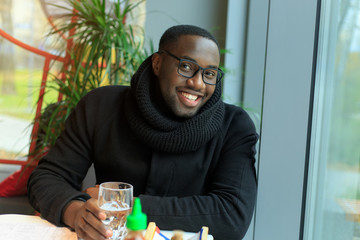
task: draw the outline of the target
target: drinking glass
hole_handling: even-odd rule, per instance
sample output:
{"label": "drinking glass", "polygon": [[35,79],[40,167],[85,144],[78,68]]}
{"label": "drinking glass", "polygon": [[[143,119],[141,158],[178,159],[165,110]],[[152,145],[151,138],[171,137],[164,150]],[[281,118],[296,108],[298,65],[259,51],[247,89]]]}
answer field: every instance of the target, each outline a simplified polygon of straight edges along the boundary
{"label": "drinking glass", "polygon": [[125,236],[127,232],[126,229],[126,219],[127,215],[131,212],[132,208],[133,200],[133,186],[127,183],[121,182],[106,182],[99,185],[101,186],[99,188],[98,203],[99,207],[106,212],[106,219],[102,222],[106,225],[113,231],[112,240],[122,240]]}

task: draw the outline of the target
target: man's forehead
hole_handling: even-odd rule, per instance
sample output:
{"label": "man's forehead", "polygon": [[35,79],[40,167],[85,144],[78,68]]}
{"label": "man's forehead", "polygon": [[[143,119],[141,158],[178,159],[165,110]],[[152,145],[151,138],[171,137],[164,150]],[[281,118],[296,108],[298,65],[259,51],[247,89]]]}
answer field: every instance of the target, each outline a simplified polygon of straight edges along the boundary
{"label": "man's forehead", "polygon": [[191,53],[198,54],[202,53],[203,52],[210,52],[214,54],[219,54],[219,50],[216,44],[211,40],[207,38],[201,36],[193,35],[184,35],[180,37],[179,37],[178,41],[177,41],[172,44],[167,46],[165,50],[175,51],[176,52],[181,53],[185,56],[186,54],[191,55]]}

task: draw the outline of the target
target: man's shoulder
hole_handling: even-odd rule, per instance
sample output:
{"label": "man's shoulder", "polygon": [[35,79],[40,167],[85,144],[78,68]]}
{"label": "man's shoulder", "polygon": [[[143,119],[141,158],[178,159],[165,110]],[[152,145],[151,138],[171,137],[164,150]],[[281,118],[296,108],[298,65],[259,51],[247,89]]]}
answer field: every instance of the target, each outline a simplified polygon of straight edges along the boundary
{"label": "man's shoulder", "polygon": [[243,108],[232,104],[226,103],[224,103],[225,107],[225,117],[236,116],[238,115],[245,116],[247,115],[247,113]]}
{"label": "man's shoulder", "polygon": [[121,94],[122,92],[126,92],[131,89],[130,88],[129,86],[111,85],[107,86],[105,86],[99,87],[94,89],[89,92],[90,95],[99,95],[103,96],[108,94],[112,95],[115,94]]}
{"label": "man's shoulder", "polygon": [[119,106],[123,102],[125,101],[128,92],[130,92],[130,87],[124,86],[113,85],[111,86],[107,86],[101,87],[94,89],[89,92],[81,99],[77,105],[77,108],[84,109],[93,109],[90,111],[103,111],[108,108],[115,105]]}
{"label": "man's shoulder", "polygon": [[236,128],[241,128],[239,129],[245,128],[253,130],[255,130],[255,126],[253,121],[246,110],[245,110],[241,107],[231,104],[225,103],[224,127],[234,130]]}
{"label": "man's shoulder", "polygon": [[128,86],[110,85],[112,86],[105,86],[94,89],[89,92],[84,98],[85,101],[106,101],[117,100],[120,98],[124,97],[129,90],[130,92],[130,87]]}

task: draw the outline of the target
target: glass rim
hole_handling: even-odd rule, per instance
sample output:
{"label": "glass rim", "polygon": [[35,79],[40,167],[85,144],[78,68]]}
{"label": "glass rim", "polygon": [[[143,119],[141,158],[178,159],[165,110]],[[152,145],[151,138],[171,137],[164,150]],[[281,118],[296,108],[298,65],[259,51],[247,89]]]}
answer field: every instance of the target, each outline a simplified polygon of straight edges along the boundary
{"label": "glass rim", "polygon": [[[133,189],[133,185],[130,184],[125,182],[118,182],[110,181],[108,182],[104,182],[99,185],[99,191],[100,189],[100,188],[108,190],[122,191],[125,190],[131,190]],[[113,184],[120,185],[120,184],[128,186],[125,188],[114,188],[105,186],[103,186],[107,184]]]}

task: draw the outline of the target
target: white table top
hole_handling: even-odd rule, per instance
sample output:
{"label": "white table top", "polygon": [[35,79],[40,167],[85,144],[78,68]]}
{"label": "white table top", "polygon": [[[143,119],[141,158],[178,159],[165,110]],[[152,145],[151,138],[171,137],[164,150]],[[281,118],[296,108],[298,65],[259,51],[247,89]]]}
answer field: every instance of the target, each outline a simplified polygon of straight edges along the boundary
{"label": "white table top", "polygon": [[[54,225],[46,220],[38,216],[15,214],[2,214],[0,217],[0,233],[1,239],[12,240],[78,240],[76,233],[73,232],[67,228],[63,227],[58,227]],[[189,239],[195,235],[195,233],[184,232],[183,236],[185,240]],[[160,232],[170,239],[173,233],[172,231],[162,231]],[[213,236],[209,235],[207,240],[213,240]]]}
{"label": "white table top", "polygon": [[14,240],[66,240],[77,240],[77,234],[64,227],[58,227],[43,219],[38,216],[27,215],[13,214],[4,214],[0,216],[0,233],[1,239]]}

